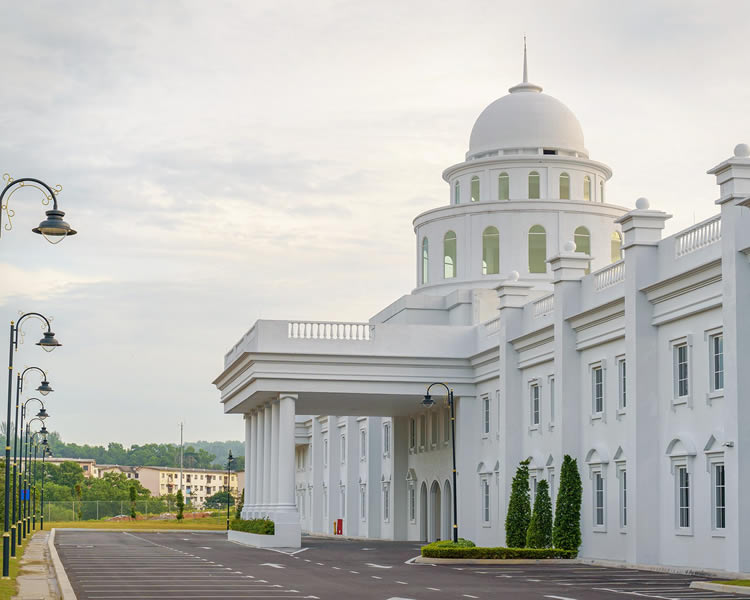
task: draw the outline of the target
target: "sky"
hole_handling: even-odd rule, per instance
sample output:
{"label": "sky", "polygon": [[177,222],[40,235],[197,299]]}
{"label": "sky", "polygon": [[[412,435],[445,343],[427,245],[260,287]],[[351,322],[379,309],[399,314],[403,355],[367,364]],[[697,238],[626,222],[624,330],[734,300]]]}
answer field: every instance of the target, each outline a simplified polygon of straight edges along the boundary
{"label": "sky", "polygon": [[[449,191],[441,170],[464,159],[472,124],[484,107],[521,80],[523,36],[528,38],[529,78],[571,108],[581,122],[590,156],[613,167],[607,201],[631,208],[640,195],[674,216],[667,224],[667,235],[715,214],[718,189],[706,170],[731,156],[735,144],[750,141],[750,82],[746,48],[750,30],[750,2],[572,0],[556,2],[463,1],[176,1],[1,1],[0,50],[4,82],[0,87],[0,172],[63,186],[58,202],[78,234],[54,247],[29,231],[44,217],[40,194],[29,188],[12,196],[13,228],[0,237],[0,316],[8,322],[26,310],[53,316],[53,328],[63,347],[48,355],[32,344],[41,336],[39,323],[27,319],[15,364],[45,368],[56,392],[46,398],[50,428],[75,443],[138,443],[179,441],[179,422],[184,420],[186,440],[243,439],[242,417],[224,414],[212,381],[222,370],[224,354],[258,318],[364,321],[415,286],[413,218],[422,211],[449,203]],[[39,384],[30,374],[27,390]]]}

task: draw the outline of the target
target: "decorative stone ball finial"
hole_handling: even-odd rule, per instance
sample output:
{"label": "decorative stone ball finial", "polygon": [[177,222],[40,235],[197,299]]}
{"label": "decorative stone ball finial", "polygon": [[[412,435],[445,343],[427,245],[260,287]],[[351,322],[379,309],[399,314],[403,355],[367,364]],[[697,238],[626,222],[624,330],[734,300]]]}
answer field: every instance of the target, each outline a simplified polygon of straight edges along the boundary
{"label": "decorative stone ball finial", "polygon": [[650,205],[650,203],[648,199],[644,197],[641,197],[636,200],[635,207],[640,210],[645,210],[649,209]]}
{"label": "decorative stone ball finial", "polygon": [[572,240],[568,240],[564,245],[564,251],[569,253],[574,252],[575,252],[576,248],[576,243]]}
{"label": "decorative stone ball finial", "polygon": [[512,282],[517,282],[520,278],[520,273],[515,270],[510,272],[509,276],[509,280]]}
{"label": "decorative stone ball finial", "polygon": [[750,145],[743,143],[739,143],[741,144],[736,145],[734,149],[734,156],[739,158],[743,158],[750,157]]}

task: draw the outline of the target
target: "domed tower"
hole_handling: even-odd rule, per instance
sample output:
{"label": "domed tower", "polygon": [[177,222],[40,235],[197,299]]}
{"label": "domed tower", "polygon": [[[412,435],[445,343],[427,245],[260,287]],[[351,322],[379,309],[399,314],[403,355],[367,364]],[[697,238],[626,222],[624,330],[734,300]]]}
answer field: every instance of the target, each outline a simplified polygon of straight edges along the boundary
{"label": "domed tower", "polygon": [[442,295],[458,288],[493,288],[517,270],[521,279],[542,288],[550,288],[551,274],[546,260],[560,252],[568,240],[576,241],[577,251],[591,255],[591,271],[620,259],[621,232],[614,221],[628,210],[606,202],[606,183],[613,173],[607,165],[589,159],[581,125],[571,110],[558,100],[542,92],[542,87],[528,81],[526,51],[524,47],[523,81],[484,109],[475,122],[464,162],[448,167],[442,174],[450,189],[450,205],[423,212],[414,221],[417,245],[417,292]]}

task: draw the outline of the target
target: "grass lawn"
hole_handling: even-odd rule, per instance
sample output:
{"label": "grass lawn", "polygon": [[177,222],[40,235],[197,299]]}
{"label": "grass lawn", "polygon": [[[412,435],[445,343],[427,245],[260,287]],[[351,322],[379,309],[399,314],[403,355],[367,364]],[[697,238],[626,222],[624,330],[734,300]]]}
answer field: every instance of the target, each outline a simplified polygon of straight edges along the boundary
{"label": "grass lawn", "polygon": [[75,521],[59,521],[45,522],[45,529],[60,528],[112,529],[123,530],[137,530],[160,529],[187,530],[191,529],[200,530],[226,530],[226,517],[207,517],[198,519],[168,520],[146,520],[124,521],[91,520]]}
{"label": "grass lawn", "polygon": [[[21,546],[16,546],[16,558],[11,558],[10,567],[10,580],[0,579],[0,600],[10,600],[17,592],[16,578],[19,568],[19,563],[29,539],[28,536]],[[2,562],[1,550],[0,552],[0,565]]]}
{"label": "grass lawn", "polygon": [[728,580],[730,581],[723,580],[718,581],[713,581],[712,583],[722,584],[727,585],[733,585],[737,586],[750,587],[750,580]]}

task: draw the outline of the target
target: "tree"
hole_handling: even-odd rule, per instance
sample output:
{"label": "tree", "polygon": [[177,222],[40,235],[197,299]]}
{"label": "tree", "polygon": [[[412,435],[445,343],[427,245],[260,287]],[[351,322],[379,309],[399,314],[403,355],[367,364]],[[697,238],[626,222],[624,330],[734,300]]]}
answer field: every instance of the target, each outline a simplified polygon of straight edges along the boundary
{"label": "tree", "polygon": [[235,514],[235,518],[237,519],[241,519],[241,514],[242,510],[245,500],[245,490],[243,489],[241,493],[240,499],[236,507]]}
{"label": "tree", "polygon": [[573,550],[577,551],[581,543],[580,517],[582,494],[582,486],[576,460],[572,459],[569,455],[565,455],[561,468],[560,481],[554,520],[553,539],[554,547],[567,550]]}
{"label": "tree", "polygon": [[228,499],[230,505],[234,505],[234,499],[229,492],[225,491],[220,491],[207,498],[205,501],[205,507],[214,509],[221,508],[226,508]]}
{"label": "tree", "polygon": [[131,505],[131,512],[130,516],[134,519],[136,518],[136,502],[137,494],[135,486],[131,485],[129,489],[129,497]]}
{"label": "tree", "polygon": [[79,464],[71,461],[65,461],[59,465],[59,469],[57,473],[58,479],[53,481],[63,486],[73,487],[84,482],[84,476],[82,468]]}
{"label": "tree", "polygon": [[177,509],[177,514],[176,516],[177,520],[182,520],[184,517],[184,507],[185,505],[182,490],[178,490],[176,500]]}
{"label": "tree", "polygon": [[534,503],[533,512],[527,533],[526,540],[526,546],[530,548],[547,548],[551,546],[552,542],[552,534],[553,524],[552,507],[549,493],[548,482],[545,480],[541,480],[538,485]]}
{"label": "tree", "polygon": [[513,479],[511,493],[505,522],[506,536],[506,546],[513,548],[524,548],[526,543],[526,535],[529,525],[531,514],[529,487],[529,479],[528,460],[521,462]]}
{"label": "tree", "polygon": [[74,487],[76,500],[78,501],[78,511],[77,515],[79,521],[82,517],[82,508],[81,504],[82,492],[82,488],[80,483],[76,483]]}

